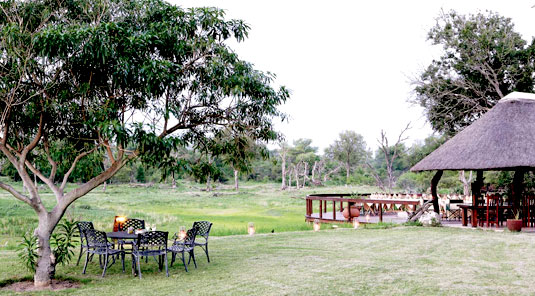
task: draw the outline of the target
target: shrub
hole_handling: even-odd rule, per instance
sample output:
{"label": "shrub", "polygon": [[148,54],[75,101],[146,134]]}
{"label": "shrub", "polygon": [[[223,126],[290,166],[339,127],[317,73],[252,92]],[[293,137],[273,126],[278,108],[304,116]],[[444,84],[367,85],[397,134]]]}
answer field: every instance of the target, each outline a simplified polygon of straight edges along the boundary
{"label": "shrub", "polygon": [[27,269],[31,272],[35,272],[36,264],[38,255],[37,254],[38,245],[37,244],[37,237],[29,233],[25,233],[22,238],[22,241],[18,249],[18,256],[20,260]]}
{"label": "shrub", "polygon": [[[50,244],[52,248],[52,251],[56,259],[56,265],[59,264],[64,265],[70,262],[74,255],[74,251],[72,249],[75,247],[73,239],[77,236],[75,235],[76,229],[76,221],[63,219],[57,226],[54,232],[51,236]],[[38,254],[38,240],[36,236],[26,232],[23,236],[18,252],[18,256],[22,263],[30,272],[34,273],[37,264]]]}

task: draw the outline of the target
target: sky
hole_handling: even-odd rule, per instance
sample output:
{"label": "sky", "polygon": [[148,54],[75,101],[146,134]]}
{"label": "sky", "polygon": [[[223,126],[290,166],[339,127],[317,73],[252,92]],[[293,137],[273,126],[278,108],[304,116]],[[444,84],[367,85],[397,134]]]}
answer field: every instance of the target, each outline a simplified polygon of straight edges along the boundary
{"label": "sky", "polygon": [[385,131],[391,143],[396,140],[401,130],[410,122],[412,128],[406,132],[408,145],[422,140],[433,133],[421,108],[408,102],[413,96],[411,81],[441,54],[441,48],[426,40],[428,31],[436,22],[441,10],[448,11],[452,9],[464,14],[491,11],[512,19],[517,32],[530,42],[535,33],[535,1],[456,1],[356,1],[224,0],[197,0],[179,1],[175,0],[169,2],[184,7],[214,6],[225,10],[228,19],[241,19],[251,26],[249,37],[243,43],[229,43],[241,58],[254,64],[257,69],[277,74],[276,84],[285,86],[291,90],[291,97],[280,109],[289,115],[289,122],[276,123],[276,129],[282,132],[289,143],[300,138],[312,138],[312,145],[318,147],[320,153],[337,139],[339,134],[347,129],[362,134],[370,149],[377,150],[381,130]]}

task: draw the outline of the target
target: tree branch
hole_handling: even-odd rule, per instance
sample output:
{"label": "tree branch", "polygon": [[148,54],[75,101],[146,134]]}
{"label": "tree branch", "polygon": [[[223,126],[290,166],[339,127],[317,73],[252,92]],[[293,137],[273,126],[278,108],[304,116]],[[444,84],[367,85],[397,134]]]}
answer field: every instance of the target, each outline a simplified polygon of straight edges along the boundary
{"label": "tree branch", "polygon": [[20,200],[33,207],[31,200],[26,196],[22,194],[15,189],[9,185],[2,182],[0,182],[0,188],[1,188],[9,192],[16,198]]}
{"label": "tree branch", "polygon": [[36,147],[40,140],[42,135],[42,131],[44,123],[44,115],[42,111],[40,115],[39,125],[37,133],[32,141],[23,150],[20,156],[19,163],[21,166],[25,163],[27,156],[28,153]]}
{"label": "tree branch", "polygon": [[60,186],[60,189],[63,191],[67,183],[69,177],[74,170],[77,163],[80,159],[93,152],[99,147],[97,146],[92,149],[88,151],[81,153],[78,155],[77,155],[70,168],[64,176],[63,180]]}
{"label": "tree branch", "polygon": [[57,163],[52,159],[49,148],[49,144],[47,139],[45,136],[43,143],[44,141],[44,147],[47,157],[48,160],[51,165],[51,170],[49,178],[53,183],[57,170]]}
{"label": "tree branch", "polygon": [[64,197],[56,206],[53,211],[62,211],[66,209],[70,204],[79,198],[83,196],[89,192],[93,189],[109,179],[130,160],[136,156],[131,155],[121,160],[113,162],[111,166],[102,173],[64,195]]}
{"label": "tree branch", "polygon": [[63,194],[62,193],[59,189],[54,183],[53,181],[45,176],[37,169],[27,160],[26,160],[25,164],[30,170],[33,173],[41,180],[53,191],[58,201],[61,198]]}

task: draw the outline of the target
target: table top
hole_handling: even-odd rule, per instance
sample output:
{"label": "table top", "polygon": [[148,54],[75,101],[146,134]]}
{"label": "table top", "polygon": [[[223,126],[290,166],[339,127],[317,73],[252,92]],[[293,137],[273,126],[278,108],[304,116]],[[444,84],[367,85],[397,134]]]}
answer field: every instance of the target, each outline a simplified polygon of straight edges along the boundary
{"label": "table top", "polygon": [[107,234],[106,234],[108,238],[117,239],[136,239],[138,238],[138,234],[133,234],[135,233],[129,234],[128,232],[124,231],[119,231],[115,232],[107,232]]}

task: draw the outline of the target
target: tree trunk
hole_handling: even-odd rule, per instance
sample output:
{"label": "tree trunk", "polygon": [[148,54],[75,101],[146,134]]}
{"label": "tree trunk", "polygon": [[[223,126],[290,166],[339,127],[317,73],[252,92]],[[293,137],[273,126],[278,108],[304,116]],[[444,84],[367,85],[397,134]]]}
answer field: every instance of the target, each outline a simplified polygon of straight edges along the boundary
{"label": "tree trunk", "polygon": [[102,189],[105,194],[107,187],[107,182],[106,180],[103,184],[103,185]]}
{"label": "tree trunk", "polygon": [[306,186],[306,180],[308,176],[308,163],[306,162],[304,163],[303,180],[302,187],[305,188]]}
{"label": "tree trunk", "polygon": [[288,174],[288,188],[291,188],[292,184],[292,174],[291,170]]}
{"label": "tree trunk", "polygon": [[239,189],[238,176],[238,172],[235,168],[234,170],[234,176],[235,186],[234,186],[236,191],[240,190]]}
{"label": "tree trunk", "polygon": [[463,195],[466,196],[470,195],[470,188],[469,186],[471,182],[472,178],[472,171],[470,171],[470,174],[468,180],[466,179],[464,170],[460,171],[459,172],[459,179],[463,184]]}
{"label": "tree trunk", "polygon": [[348,163],[346,163],[346,184],[349,184],[350,172],[350,167]]}
{"label": "tree trunk", "polygon": [[175,189],[177,187],[176,182],[176,178],[175,180],[174,176],[173,174],[172,181],[172,188]]}
{"label": "tree trunk", "polygon": [[299,178],[298,173],[299,169],[298,164],[295,168],[295,173],[296,185],[296,189],[299,189]]}
{"label": "tree trunk", "polygon": [[281,190],[287,189],[286,188],[286,160],[285,153],[282,157],[281,155],[282,163],[281,167],[282,169],[282,175]]}
{"label": "tree trunk", "polygon": [[39,287],[45,287],[50,285],[51,280],[55,274],[55,258],[50,246],[50,238],[56,223],[52,223],[48,218],[49,214],[45,213],[46,218],[40,217],[43,215],[40,215],[38,228],[34,231],[38,239],[38,259],[35,273],[34,278],[34,286]]}
{"label": "tree trunk", "polygon": [[206,191],[210,192],[211,190],[211,176],[212,175],[208,174],[206,182]]}
{"label": "tree trunk", "polygon": [[443,172],[442,170],[438,170],[433,177],[431,181],[431,191],[433,199],[433,204],[434,212],[437,212],[435,213],[440,214],[440,211],[438,201],[437,186],[442,176]]}
{"label": "tree trunk", "polygon": [[311,174],[312,182],[315,183],[316,183],[315,175],[315,171],[317,166],[317,161],[315,161],[313,166]]}

